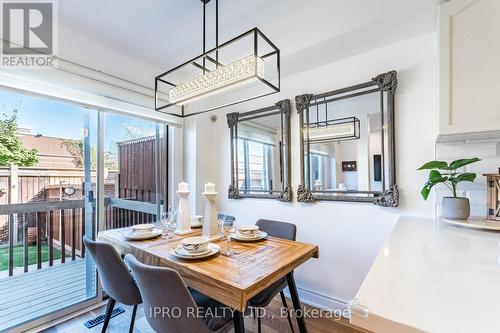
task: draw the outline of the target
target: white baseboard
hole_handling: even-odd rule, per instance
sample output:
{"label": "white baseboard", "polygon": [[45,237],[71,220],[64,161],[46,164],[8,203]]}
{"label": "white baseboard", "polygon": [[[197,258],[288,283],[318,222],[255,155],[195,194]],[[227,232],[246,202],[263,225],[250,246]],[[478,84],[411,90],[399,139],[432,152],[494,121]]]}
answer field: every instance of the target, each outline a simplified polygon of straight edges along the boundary
{"label": "white baseboard", "polygon": [[[329,310],[338,310],[342,311],[346,309],[348,301],[342,299],[329,296],[321,294],[317,292],[309,290],[299,287],[297,287],[298,292],[300,299],[303,304],[309,305],[320,309]],[[287,297],[290,297],[288,289],[286,289],[285,293]]]}

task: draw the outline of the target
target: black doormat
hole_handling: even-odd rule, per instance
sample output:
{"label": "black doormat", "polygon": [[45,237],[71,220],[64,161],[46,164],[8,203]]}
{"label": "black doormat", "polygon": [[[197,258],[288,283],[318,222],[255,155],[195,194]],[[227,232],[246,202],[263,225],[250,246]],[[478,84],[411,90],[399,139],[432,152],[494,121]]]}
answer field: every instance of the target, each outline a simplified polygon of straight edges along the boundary
{"label": "black doormat", "polygon": [[[83,324],[88,328],[92,328],[98,325],[103,323],[105,318],[105,314],[101,315],[100,315],[93,319],[89,320]],[[117,307],[112,311],[111,318],[115,317],[116,316],[125,312],[125,310],[121,307]]]}

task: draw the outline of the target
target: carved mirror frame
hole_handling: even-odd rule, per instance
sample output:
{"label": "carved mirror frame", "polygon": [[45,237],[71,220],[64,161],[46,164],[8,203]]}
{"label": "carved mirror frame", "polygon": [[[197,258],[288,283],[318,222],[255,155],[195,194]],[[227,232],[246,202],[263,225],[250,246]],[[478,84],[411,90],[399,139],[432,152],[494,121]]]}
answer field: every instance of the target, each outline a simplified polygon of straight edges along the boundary
{"label": "carved mirror frame", "polygon": [[[228,190],[228,199],[255,198],[275,199],[279,201],[288,202],[292,201],[291,175],[290,162],[291,164],[290,149],[290,122],[291,104],[289,99],[278,101],[275,105],[243,113],[236,112],[227,114],[227,123],[230,130],[231,173],[231,183]],[[236,164],[238,164],[237,144],[238,132],[238,123],[250,120],[274,115],[281,115],[281,124],[280,157],[280,172],[282,179],[282,185],[280,190],[247,190],[238,188]]]}
{"label": "carved mirror frame", "polygon": [[[295,97],[296,108],[299,115],[300,137],[300,175],[301,183],[298,187],[297,192],[297,200],[300,202],[307,202],[311,203],[320,200],[339,201],[370,202],[376,205],[387,207],[397,207],[399,204],[399,191],[396,182],[395,149],[394,110],[394,98],[397,86],[397,71],[390,71],[379,75],[367,82],[317,95],[309,94],[300,95]],[[305,153],[304,148],[305,144],[304,135],[304,110],[308,110],[310,106],[318,104],[362,95],[376,92],[380,92],[380,102],[381,112],[384,113],[384,106],[388,107],[384,120],[383,125],[387,135],[387,151],[382,152],[388,156],[388,164],[384,173],[387,172],[387,183],[385,189],[377,195],[372,197],[360,197],[345,195],[327,195],[313,191],[306,187],[305,163],[304,161]]]}

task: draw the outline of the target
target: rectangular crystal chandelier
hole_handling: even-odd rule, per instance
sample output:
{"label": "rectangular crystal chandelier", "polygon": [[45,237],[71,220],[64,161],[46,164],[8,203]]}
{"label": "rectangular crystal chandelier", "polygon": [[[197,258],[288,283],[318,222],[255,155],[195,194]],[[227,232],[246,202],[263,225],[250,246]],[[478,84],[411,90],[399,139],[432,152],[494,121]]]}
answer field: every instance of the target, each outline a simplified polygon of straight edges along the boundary
{"label": "rectangular crystal chandelier", "polygon": [[223,91],[228,88],[232,88],[238,85],[242,85],[264,77],[264,62],[259,56],[250,55],[227,65],[218,68],[213,71],[195,78],[176,86],[169,90],[169,99],[170,103],[181,105],[195,101],[200,98],[209,96]]}
{"label": "rectangular crystal chandelier", "polygon": [[155,77],[155,110],[164,112],[168,114],[184,118],[269,95],[280,91],[280,51],[258,28],[254,28],[189,60],[182,64]]}
{"label": "rectangular crystal chandelier", "polygon": [[337,119],[319,122],[310,124],[308,130],[308,138],[310,142],[342,141],[345,140],[360,139],[360,121],[355,117],[350,117],[348,118]]}

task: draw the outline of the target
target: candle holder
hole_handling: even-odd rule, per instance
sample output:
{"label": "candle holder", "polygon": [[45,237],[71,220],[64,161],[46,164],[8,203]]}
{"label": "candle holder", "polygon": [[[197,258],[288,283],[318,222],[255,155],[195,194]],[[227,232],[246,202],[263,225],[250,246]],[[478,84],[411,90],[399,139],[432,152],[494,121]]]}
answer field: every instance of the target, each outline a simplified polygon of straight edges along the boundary
{"label": "candle holder", "polygon": [[179,196],[179,204],[177,214],[177,227],[174,232],[175,234],[179,235],[183,235],[188,234],[192,232],[191,226],[190,215],[189,203],[187,198],[191,191],[178,191],[176,192]]}
{"label": "candle holder", "polygon": [[213,192],[209,193],[205,192],[202,193],[206,200],[203,227],[202,235],[210,239],[215,239],[220,237],[218,229],[217,208],[215,203],[215,199],[217,195],[217,192]]}

